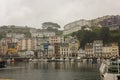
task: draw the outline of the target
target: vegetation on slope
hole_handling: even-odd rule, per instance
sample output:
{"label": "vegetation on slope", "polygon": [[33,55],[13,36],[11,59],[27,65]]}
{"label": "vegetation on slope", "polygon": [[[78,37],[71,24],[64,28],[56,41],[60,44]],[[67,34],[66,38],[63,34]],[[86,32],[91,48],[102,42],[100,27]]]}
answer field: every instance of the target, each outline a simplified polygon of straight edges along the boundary
{"label": "vegetation on slope", "polygon": [[84,48],[85,44],[88,43],[93,42],[95,40],[103,40],[104,45],[105,44],[113,42],[118,42],[119,45],[120,43],[120,31],[118,30],[111,31],[107,28],[109,27],[105,27],[99,28],[97,27],[95,28],[91,31],[83,30],[83,29],[76,32],[74,32],[70,35],[75,36],[76,36],[80,42],[80,47],[83,48]]}

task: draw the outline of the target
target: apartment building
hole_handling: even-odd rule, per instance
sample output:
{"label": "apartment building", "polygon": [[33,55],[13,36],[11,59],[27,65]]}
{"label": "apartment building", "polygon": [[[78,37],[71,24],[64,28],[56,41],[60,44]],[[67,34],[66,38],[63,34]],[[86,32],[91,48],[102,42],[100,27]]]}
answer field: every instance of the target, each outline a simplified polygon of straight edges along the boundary
{"label": "apartment building", "polygon": [[93,43],[87,43],[85,46],[85,52],[86,56],[92,56],[90,57],[95,56],[97,55],[94,55],[93,47]]}
{"label": "apartment building", "polygon": [[45,44],[43,43],[48,43],[49,42],[49,38],[45,37],[46,38],[36,38],[37,44],[37,50],[41,50],[42,49],[43,51],[42,46]]}
{"label": "apartment building", "polygon": [[12,37],[8,38],[3,38],[1,41],[1,53],[5,55],[9,53],[10,53],[13,54],[11,53],[17,54],[18,50],[18,39],[14,38],[10,38]]}
{"label": "apartment building", "polygon": [[55,52],[54,50],[54,55],[52,56],[57,57],[59,58],[60,56],[60,44],[62,43],[54,43],[54,48]]}
{"label": "apartment building", "polygon": [[103,41],[101,40],[96,40],[94,41],[93,42],[93,53],[98,56],[101,56],[102,54],[103,45]]}
{"label": "apartment building", "polygon": [[111,55],[112,50],[110,45],[108,44],[104,46],[103,47],[102,52],[102,56],[105,57],[110,57]]}
{"label": "apartment building", "polygon": [[69,57],[70,55],[70,51],[69,44],[67,43],[61,43],[60,48],[60,56],[63,57]]}
{"label": "apartment building", "polygon": [[16,43],[10,43],[6,44],[8,45],[7,53],[10,54],[17,54],[18,52],[18,44]]}
{"label": "apartment building", "polygon": [[21,39],[25,38],[25,34],[15,33],[8,33],[7,32],[6,37],[9,38]]}
{"label": "apartment building", "polygon": [[18,45],[18,47],[19,45],[18,50],[36,50],[37,48],[37,42],[35,38],[26,38],[19,40]]}
{"label": "apartment building", "polygon": [[49,38],[49,42],[50,44],[59,43],[64,43],[64,37],[62,36],[50,36]]}
{"label": "apartment building", "polygon": [[79,58],[84,57],[85,57],[85,50],[81,48],[78,50],[78,57],[81,57]]}
{"label": "apartment building", "polygon": [[36,37],[34,38],[38,37],[36,38],[46,37],[55,36],[55,32],[46,30],[44,29],[40,29],[42,30],[31,31],[31,35],[33,38]]}
{"label": "apartment building", "polygon": [[118,43],[112,43],[105,45],[103,48],[103,54],[101,54],[105,57],[120,56],[119,55],[119,48]]}
{"label": "apartment building", "polygon": [[6,55],[8,48],[7,41],[4,37],[0,42],[1,49],[0,53],[1,51],[1,55]]}
{"label": "apartment building", "polygon": [[70,51],[68,52],[70,52],[70,56],[73,57],[77,57],[78,55],[79,43],[79,41],[75,38],[74,37],[70,39],[67,43],[69,43],[69,47]]}
{"label": "apartment building", "polygon": [[114,56],[119,56],[119,48],[118,43],[111,43],[111,50],[112,48],[111,55]]}
{"label": "apartment building", "polygon": [[54,45],[49,45],[48,48],[49,46],[48,51],[48,57],[51,58],[53,57],[55,51],[53,50],[55,50],[54,47],[55,49]]}

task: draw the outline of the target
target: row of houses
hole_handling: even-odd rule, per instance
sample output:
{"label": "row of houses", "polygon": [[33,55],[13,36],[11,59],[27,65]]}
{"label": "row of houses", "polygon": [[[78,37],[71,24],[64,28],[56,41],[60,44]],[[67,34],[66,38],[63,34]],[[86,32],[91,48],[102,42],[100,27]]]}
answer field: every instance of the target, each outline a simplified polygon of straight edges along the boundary
{"label": "row of houses", "polygon": [[29,52],[31,51],[36,52],[38,57],[59,57],[63,56],[61,57],[77,56],[77,54],[79,46],[79,41],[76,39],[72,37],[66,37],[66,38],[63,36],[50,35],[46,37],[40,36],[42,37],[36,37],[26,38],[25,35],[22,34],[10,33],[6,35],[6,38],[1,39],[0,44],[0,50],[1,48],[0,53],[2,55],[11,54],[15,55],[18,54],[23,56],[23,54],[24,54],[29,51]]}
{"label": "row of houses", "polygon": [[38,38],[42,37],[46,37],[55,36],[56,35],[54,31],[49,31],[46,29],[32,29],[30,30],[31,36],[31,37],[35,38],[38,37]]}
{"label": "row of houses", "polygon": [[79,54],[80,52],[79,56],[80,56],[83,55],[81,56],[92,57],[107,57],[105,58],[115,56],[119,56],[119,48],[118,43],[115,43],[103,44],[103,41],[101,40],[95,40],[97,41],[93,41],[93,43],[88,43],[85,45],[85,49],[84,50],[82,49],[79,50]]}
{"label": "row of houses", "polygon": [[[12,54],[18,54],[24,56],[26,56],[22,54],[25,54],[27,50],[28,55],[31,51],[35,52],[37,57],[83,57],[81,56],[88,57],[106,57],[115,56],[119,56],[119,48],[117,43],[103,44],[103,41],[101,40],[96,40],[91,43],[88,43],[86,44],[84,49],[79,49],[80,44],[78,40],[74,37],[69,36],[65,37],[63,36],[49,35],[45,37],[43,36],[35,36],[30,38],[26,38],[24,34],[22,34],[10,33],[6,35],[6,38],[1,39],[0,44],[0,53],[1,55]],[[30,33],[34,33],[34,30],[33,32]],[[53,33],[48,33],[51,34]]]}

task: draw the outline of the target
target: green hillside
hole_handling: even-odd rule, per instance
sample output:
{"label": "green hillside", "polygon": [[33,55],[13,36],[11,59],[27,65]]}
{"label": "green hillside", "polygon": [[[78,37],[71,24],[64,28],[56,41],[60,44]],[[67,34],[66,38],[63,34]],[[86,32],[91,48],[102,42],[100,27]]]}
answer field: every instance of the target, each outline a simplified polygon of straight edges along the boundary
{"label": "green hillside", "polygon": [[107,28],[109,27],[105,27],[99,28],[97,27],[95,28],[91,31],[83,30],[83,29],[76,32],[74,32],[70,35],[75,36],[76,36],[80,42],[80,47],[83,48],[84,48],[85,44],[89,42],[91,42],[95,40],[103,40],[104,45],[105,44],[113,42],[118,42],[120,47],[120,31],[118,30],[111,31]]}

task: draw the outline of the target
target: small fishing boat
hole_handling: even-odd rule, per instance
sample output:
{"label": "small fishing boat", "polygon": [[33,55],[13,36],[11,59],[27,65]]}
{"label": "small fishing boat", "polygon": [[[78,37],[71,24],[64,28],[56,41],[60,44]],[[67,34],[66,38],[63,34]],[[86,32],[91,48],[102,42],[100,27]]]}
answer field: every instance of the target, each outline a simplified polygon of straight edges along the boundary
{"label": "small fishing boat", "polygon": [[0,58],[0,68],[4,68],[6,64],[6,61]]}

